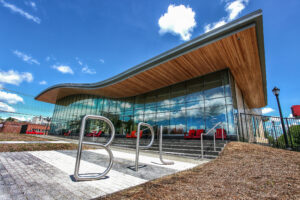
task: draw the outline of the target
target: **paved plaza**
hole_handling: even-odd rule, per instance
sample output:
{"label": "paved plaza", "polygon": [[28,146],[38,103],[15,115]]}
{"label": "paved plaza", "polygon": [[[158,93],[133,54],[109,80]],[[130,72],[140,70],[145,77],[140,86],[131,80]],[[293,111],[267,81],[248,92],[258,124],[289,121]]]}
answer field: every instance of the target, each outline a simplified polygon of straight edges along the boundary
{"label": "paved plaza", "polygon": [[[161,165],[157,154],[143,153],[140,154],[140,167],[138,172],[133,170],[135,155],[135,151],[113,148],[114,162],[112,169],[104,179],[93,181],[75,182],[73,176],[77,151],[72,150],[58,151],[42,151],[20,152],[10,152],[0,153],[0,199],[73,199],[91,199],[121,190],[167,175],[191,168],[204,163],[208,162],[207,160],[199,161],[189,159],[173,157],[168,156],[167,160],[173,160],[175,165]],[[80,168],[80,173],[98,173],[103,172],[108,164],[108,157],[105,151],[100,149],[88,150],[83,151]]]}

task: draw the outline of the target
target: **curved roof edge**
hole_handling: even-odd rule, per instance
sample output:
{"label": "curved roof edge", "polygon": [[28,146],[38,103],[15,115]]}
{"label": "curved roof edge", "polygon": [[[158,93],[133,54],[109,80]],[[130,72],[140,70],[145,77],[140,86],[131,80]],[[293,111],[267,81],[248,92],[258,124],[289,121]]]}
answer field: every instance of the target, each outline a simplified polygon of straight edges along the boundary
{"label": "curved roof edge", "polygon": [[158,65],[187,53],[196,49],[214,42],[234,33],[239,31],[252,25],[256,25],[256,31],[260,61],[263,79],[263,83],[265,103],[267,104],[267,97],[266,76],[265,61],[264,42],[263,31],[262,14],[262,10],[260,9],[240,18],[199,36],[189,41],[169,50],[154,57],[123,72],[108,79],[99,82],[93,83],[84,83],[80,84],[76,83],[68,83],[58,84],[50,87],[46,89],[36,96],[35,99],[38,100],[40,96],[51,90],[61,88],[74,88],[89,89],[102,88],[117,83],[133,76]]}

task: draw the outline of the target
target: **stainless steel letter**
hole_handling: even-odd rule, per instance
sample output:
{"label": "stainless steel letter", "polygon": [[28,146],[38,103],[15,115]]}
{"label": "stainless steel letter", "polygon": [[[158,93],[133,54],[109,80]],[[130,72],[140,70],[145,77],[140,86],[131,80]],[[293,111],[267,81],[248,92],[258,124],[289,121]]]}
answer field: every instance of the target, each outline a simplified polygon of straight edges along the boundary
{"label": "stainless steel letter", "polygon": [[[82,120],[81,124],[77,154],[75,168],[74,177],[77,181],[81,181],[98,180],[100,179],[108,173],[111,169],[113,164],[113,160],[114,160],[112,152],[109,147],[109,146],[112,142],[115,136],[115,130],[114,126],[111,121],[107,118],[102,116],[92,115],[85,115]],[[87,175],[79,175],[79,170],[81,157],[82,151],[82,144],[86,144],[95,145],[99,146],[104,149],[108,152],[109,160],[109,165],[105,171],[96,175],[97,176]],[[104,121],[110,126],[111,130],[111,137],[109,141],[105,144],[94,143],[90,142],[83,142],[84,132],[87,118],[88,119],[98,119]]]}
{"label": "stainless steel letter", "polygon": [[159,135],[160,133],[159,147],[159,151],[160,161],[165,165],[173,165],[174,163],[175,162],[169,161],[164,161],[162,157],[162,140],[163,136],[162,138],[163,134],[163,126],[160,126],[160,131]]}
{"label": "stainless steel letter", "polygon": [[[137,134],[136,150],[136,154],[135,167],[135,171],[138,171],[139,153],[139,148],[142,148],[147,149],[151,147],[154,141],[154,132],[153,127],[149,124],[142,122],[141,121],[138,125],[137,133],[136,136]],[[151,133],[151,139],[150,143],[146,146],[139,146],[140,136],[140,132],[141,126],[145,126],[149,128]]]}

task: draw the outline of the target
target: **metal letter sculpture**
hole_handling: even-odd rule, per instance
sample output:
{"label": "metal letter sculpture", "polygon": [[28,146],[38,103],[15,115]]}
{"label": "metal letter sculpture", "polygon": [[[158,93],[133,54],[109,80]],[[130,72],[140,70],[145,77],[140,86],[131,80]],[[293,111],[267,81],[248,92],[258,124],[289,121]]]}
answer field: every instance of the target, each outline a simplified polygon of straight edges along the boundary
{"label": "metal letter sculpture", "polygon": [[[114,126],[111,121],[107,118],[102,116],[92,115],[85,115],[82,120],[81,125],[79,139],[78,149],[77,154],[75,167],[74,178],[78,181],[83,181],[98,180],[105,176],[111,169],[113,164],[114,158],[111,150],[109,146],[112,142],[114,140],[115,134],[115,130]],[[86,174],[87,175],[79,175],[79,169],[81,157],[82,149],[82,144],[86,144],[95,145],[99,146],[107,151],[109,158],[109,164],[105,171],[95,176]],[[97,119],[101,120],[105,122],[110,126],[111,132],[111,137],[109,141],[105,144],[94,143],[90,142],[83,142],[84,132],[87,118],[88,119]]]}
{"label": "metal letter sculpture", "polygon": [[[135,167],[135,171],[138,171],[139,153],[139,150],[140,148],[147,149],[151,147],[154,141],[154,131],[152,126],[146,123],[140,122],[138,125],[137,135],[136,150],[136,154]],[[140,136],[140,132],[141,126],[145,126],[149,128],[151,133],[151,139],[150,143],[146,146],[139,146]]]}
{"label": "metal letter sculpture", "polygon": [[162,157],[162,152],[163,154],[162,149],[162,142],[163,130],[163,126],[160,126],[160,131],[159,136],[160,134],[159,146],[159,150],[160,162],[161,160],[162,164],[167,165],[173,165],[174,163],[175,162],[169,161],[164,161]]}

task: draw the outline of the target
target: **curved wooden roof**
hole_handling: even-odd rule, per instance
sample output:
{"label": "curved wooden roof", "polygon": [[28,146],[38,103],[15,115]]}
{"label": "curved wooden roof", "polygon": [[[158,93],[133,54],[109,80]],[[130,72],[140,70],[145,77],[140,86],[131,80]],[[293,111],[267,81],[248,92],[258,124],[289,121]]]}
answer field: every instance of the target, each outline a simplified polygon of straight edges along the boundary
{"label": "curved wooden roof", "polygon": [[149,60],[105,81],[88,84],[61,84],[53,86],[40,93],[36,98],[38,100],[55,104],[57,100],[66,96],[77,94],[89,94],[102,96],[112,98],[119,98],[133,96],[141,94],[196,77],[224,69],[229,68],[237,84],[240,88],[249,107],[252,108],[258,108],[267,105],[267,100],[264,49],[262,19],[262,11],[257,11],[209,32]]}

